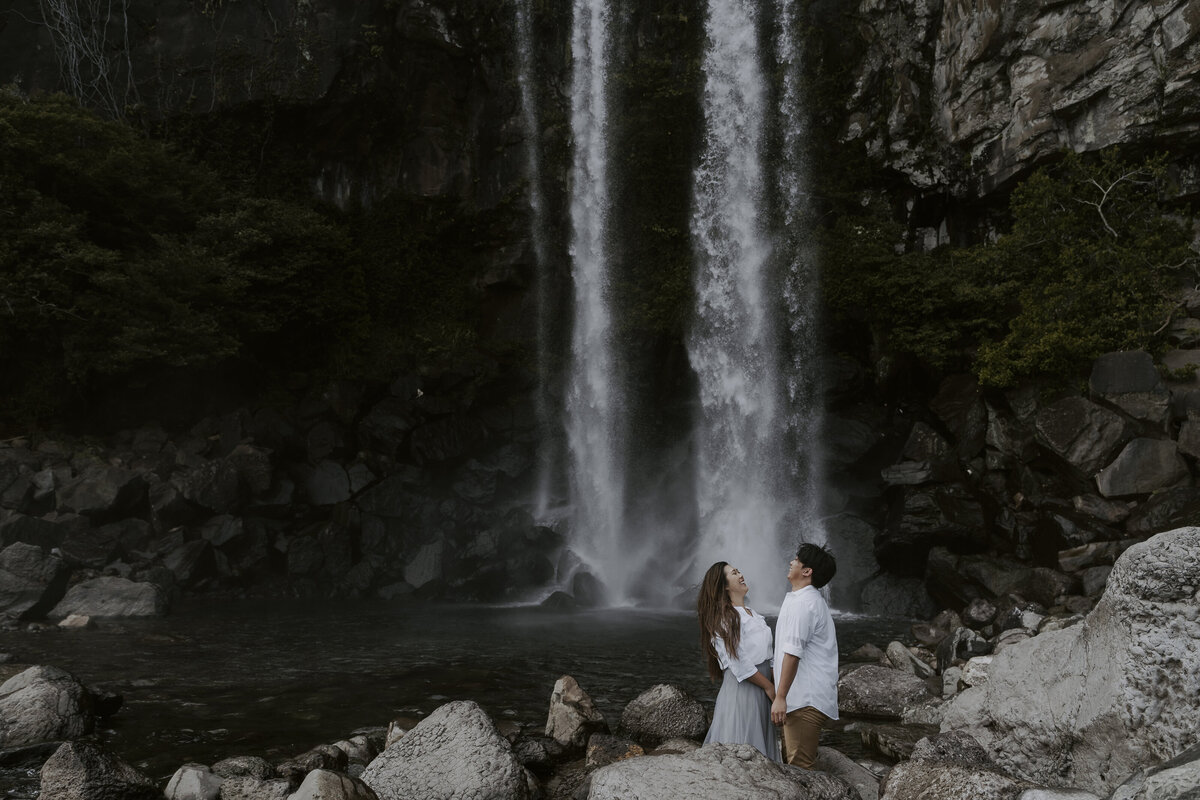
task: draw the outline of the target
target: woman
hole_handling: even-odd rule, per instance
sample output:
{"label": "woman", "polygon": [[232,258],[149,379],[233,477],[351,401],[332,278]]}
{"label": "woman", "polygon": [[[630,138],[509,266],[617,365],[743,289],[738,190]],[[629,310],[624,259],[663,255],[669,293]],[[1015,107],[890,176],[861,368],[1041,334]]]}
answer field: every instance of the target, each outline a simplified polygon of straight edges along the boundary
{"label": "woman", "polygon": [[771,760],[780,762],[776,727],[770,722],[770,708],[775,695],[771,667],[773,653],[772,634],[763,617],[744,605],[748,588],[739,570],[725,562],[717,562],[707,570],[700,589],[697,604],[702,649],[706,656],[708,671],[713,681],[722,680],[711,725],[704,742],[751,743]]}

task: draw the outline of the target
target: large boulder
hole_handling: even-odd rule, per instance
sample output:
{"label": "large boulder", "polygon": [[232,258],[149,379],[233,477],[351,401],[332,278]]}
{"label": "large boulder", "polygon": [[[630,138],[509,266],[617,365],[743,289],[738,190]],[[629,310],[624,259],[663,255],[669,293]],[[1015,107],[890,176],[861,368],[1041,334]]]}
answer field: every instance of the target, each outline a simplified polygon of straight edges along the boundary
{"label": "large boulder", "polygon": [[838,682],[839,709],[842,713],[858,716],[900,720],[907,708],[927,702],[932,696],[925,682],[912,673],[882,666],[869,664],[855,668],[841,677]]}
{"label": "large boulder", "polygon": [[309,772],[295,793],[290,796],[290,800],[380,800],[375,791],[361,781],[330,770],[319,769]]}
{"label": "large boulder", "polygon": [[1117,406],[1132,417],[1161,427],[1165,425],[1170,415],[1170,395],[1159,374],[1149,353],[1141,351],[1107,353],[1095,360],[1089,382],[1089,392],[1093,398],[1103,400]]}
{"label": "large boulder", "polygon": [[1170,440],[1139,438],[1128,443],[1117,458],[1096,475],[1096,483],[1100,493],[1106,497],[1116,497],[1149,493],[1174,486],[1188,480],[1190,474],[1186,463],[1180,455],[1176,444]]}
{"label": "large boulder", "polygon": [[1039,410],[1035,420],[1037,441],[1052,453],[1070,464],[1085,476],[1091,476],[1110,461],[1131,436],[1129,426],[1120,415],[1082,397],[1067,397]]}
{"label": "large boulder", "polygon": [[1104,595],[1082,624],[1043,634],[1003,649],[991,662],[987,683],[963,691],[946,707],[941,730],[963,730],[975,737],[1001,767],[1023,778],[1052,786],[1076,786],[1105,796],[1142,765],[1171,758],[1193,742],[1200,716],[1200,651],[1194,646],[1200,632],[1200,527],[1189,527],[1166,532],[1129,548],[1114,565]]}
{"label": "large boulder", "polygon": [[770,761],[751,745],[710,744],[686,754],[626,759],[598,769],[592,776],[588,800],[682,800],[686,798],[735,797],[741,800],[860,800],[859,794],[845,781],[834,776],[782,765]]}
{"label": "large boulder", "polygon": [[166,800],[217,800],[221,793],[221,788],[224,778],[213,773],[208,766],[197,764],[186,764],[178,769],[169,781],[164,792]]}
{"label": "large boulder", "polygon": [[43,613],[61,598],[66,588],[69,573],[63,561],[56,556],[47,554],[38,546],[17,542],[0,551],[0,615],[19,617],[35,616]]}
{"label": "large boulder", "polygon": [[564,674],[556,683],[552,691],[548,716],[544,734],[562,745],[578,749],[586,745],[589,736],[595,732],[607,733],[609,729],[607,723],[602,714],[598,711],[589,695],[580,687],[573,677]]}
{"label": "large boulder", "polygon": [[360,777],[382,800],[524,800],[530,796],[525,770],[514,754],[510,745],[497,731],[493,722],[477,704],[471,701],[456,701],[441,706],[373,760]]}
{"label": "large boulder", "polygon": [[1113,792],[1110,800],[1189,800],[1200,796],[1200,744],[1196,744],[1170,760],[1138,772]]}
{"label": "large boulder", "polygon": [[1032,783],[1006,774],[994,766],[983,749],[969,736],[959,733],[950,733],[922,739],[915,745],[910,759],[897,764],[888,774],[881,785],[880,800],[961,800],[966,797],[975,800],[1013,800],[1023,791],[1035,787]]}
{"label": "large boulder", "polygon": [[676,686],[665,684],[658,684],[645,691],[627,705],[623,711],[618,732],[631,738],[643,745],[653,747],[669,739],[680,737],[684,738],[703,739],[708,727],[707,716],[701,703]]}
{"label": "large boulder", "polygon": [[16,747],[42,742],[74,739],[91,733],[94,727],[94,698],[82,684],[69,673],[51,666],[33,666],[0,684],[0,748]]}
{"label": "large boulder", "polygon": [[105,576],[75,584],[62,600],[48,613],[48,617],[57,619],[77,614],[93,617],[126,617],[155,616],[164,614],[168,606],[167,597],[160,587],[152,583],[136,582],[121,577]]}
{"label": "large boulder", "polygon": [[84,470],[80,476],[57,491],[57,507],[59,511],[73,512],[90,517],[103,517],[133,509],[145,499],[147,486],[143,476],[137,472],[104,464],[97,464]]}
{"label": "large boulder", "polygon": [[39,800],[163,800],[163,793],[152,780],[113,754],[92,743],[86,742],[66,742],[42,766]]}

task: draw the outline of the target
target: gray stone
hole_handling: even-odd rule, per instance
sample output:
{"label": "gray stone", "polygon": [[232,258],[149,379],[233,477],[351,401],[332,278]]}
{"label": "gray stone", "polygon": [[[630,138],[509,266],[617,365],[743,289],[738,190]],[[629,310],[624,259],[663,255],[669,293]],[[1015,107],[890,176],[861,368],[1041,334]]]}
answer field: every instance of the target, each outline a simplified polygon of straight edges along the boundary
{"label": "gray stone", "polygon": [[179,768],[168,782],[165,792],[166,800],[218,800],[224,778],[214,774],[208,766],[197,764],[188,764]]}
{"label": "gray stone", "polygon": [[1119,407],[1132,417],[1163,427],[1169,417],[1170,396],[1158,373],[1151,355],[1143,351],[1105,353],[1095,360],[1089,382],[1089,388],[1092,398],[1102,399]]}
{"label": "gray stone", "polygon": [[1082,592],[1086,597],[1097,597],[1102,594],[1112,569],[1109,564],[1084,569],[1079,573]]}
{"label": "gray stone", "polygon": [[864,747],[869,751],[891,761],[898,761],[910,758],[914,747],[919,740],[936,731],[936,726],[924,725],[917,725],[877,722],[853,722],[845,727],[845,733],[858,733]]}
{"label": "gray stone", "polygon": [[1035,635],[1036,631],[1023,628],[1010,628],[1002,632],[993,642],[993,655],[997,654],[1013,645],[1026,640]]}
{"label": "gray stone", "polygon": [[66,742],[60,746],[42,767],[39,800],[162,800],[163,793],[152,780],[113,754],[90,742]]}
{"label": "gray stone", "polygon": [[51,666],[33,666],[0,684],[0,748],[15,747],[44,742],[74,739],[91,733],[94,727],[93,698],[83,685],[69,673]]}
{"label": "gray stone", "polygon": [[838,682],[839,709],[841,713],[857,716],[899,720],[906,708],[926,702],[931,696],[926,682],[909,672],[904,672],[892,668],[868,664],[855,668],[841,676]]}
{"label": "gray stone", "polygon": [[668,684],[657,684],[642,693],[627,705],[623,711],[617,733],[625,735],[646,746],[653,747],[665,740],[678,737],[702,739],[708,727],[708,721],[703,706],[679,687]]}
{"label": "gray stone", "polygon": [[924,484],[932,481],[934,476],[933,467],[928,461],[904,461],[882,469],[880,475],[884,483],[889,486],[914,486]]}
{"label": "gray stone", "polygon": [[927,618],[937,610],[922,580],[918,578],[901,577],[890,573],[883,573],[866,581],[861,592],[859,609],[862,613],[874,616],[891,616],[905,618]]}
{"label": "gray stone", "polygon": [[141,583],[118,577],[100,577],[77,584],[69,589],[65,597],[46,615],[54,620],[74,614],[79,614],[94,617],[128,617],[157,616],[167,613],[168,599],[160,587],[151,583]]}
{"label": "gray stone", "polygon": [[929,406],[938,416],[955,438],[954,446],[959,459],[965,461],[971,459],[981,451],[984,445],[987,431],[987,413],[978,382],[974,376],[969,374],[951,375],[943,380],[936,395],[931,399]]}
{"label": "gray stone", "polygon": [[827,440],[824,444],[826,449],[825,455],[832,464],[846,466],[855,464],[878,443],[880,436],[879,431],[863,421],[843,418],[832,415],[826,420],[825,428]]}
{"label": "gray stone", "polygon": [[333,461],[325,460],[316,464],[303,480],[303,487],[309,502],[316,506],[334,505],[348,500],[352,497],[350,477],[342,465]]}
{"label": "gray stone", "polygon": [[1034,786],[1031,782],[1012,777],[993,767],[913,761],[907,761],[896,765],[888,774],[882,784],[881,800],[980,800],[1012,800],[1018,793]]}
{"label": "gray stone", "polygon": [[1200,795],[1200,745],[1193,745],[1169,760],[1136,772],[1124,783],[1114,791],[1109,800],[1193,800]]}
{"label": "gray stone", "polygon": [[960,627],[953,631],[939,645],[936,651],[938,670],[943,671],[950,666],[962,661],[990,652],[990,644],[976,632],[966,627]]}
{"label": "gray stone", "polygon": [[145,499],[147,486],[141,473],[103,464],[97,464],[85,470],[78,478],[59,489],[57,493],[57,507],[59,511],[73,512],[86,516],[96,516],[129,510]]}
{"label": "gray stone", "polygon": [[1192,524],[1200,518],[1200,487],[1183,486],[1154,493],[1134,509],[1126,523],[1126,527],[1130,534],[1144,537],[1156,533]]}
{"label": "gray stone", "polygon": [[453,800],[525,800],[531,796],[525,770],[516,757],[509,743],[499,735],[494,724],[476,703],[469,701],[456,701],[441,706],[373,760],[361,776],[362,781],[377,793],[380,800],[408,800],[418,798]]}
{"label": "gray stone", "polygon": [[598,769],[592,776],[588,800],[666,800],[670,798],[735,797],[746,800],[859,800],[859,796],[850,785],[833,776],[776,764],[768,760],[751,745],[711,744],[687,754],[628,759]]}
{"label": "gray stone", "polygon": [[959,683],[962,677],[962,668],[957,666],[951,666],[942,672],[943,698],[951,697],[959,691]]}
{"label": "gray stone", "polygon": [[1082,397],[1067,397],[1037,411],[1035,426],[1038,442],[1054,454],[1073,466],[1082,474],[1089,477],[1110,461],[1131,436],[1129,427],[1121,416]]}
{"label": "gray stone", "polygon": [[1200,420],[1186,420],[1181,424],[1178,439],[1178,447],[1180,451],[1195,458],[1200,459]]}
{"label": "gray stone", "polygon": [[589,695],[580,687],[573,677],[564,674],[554,685],[551,696],[548,716],[545,728],[545,735],[552,738],[561,745],[576,749],[582,748],[587,742],[590,735],[596,732],[607,733],[609,729],[607,723],[602,714],[598,711]]}
{"label": "gray stone", "polygon": [[445,549],[445,544],[441,539],[421,547],[405,567],[403,575],[406,583],[414,587],[419,588],[443,577],[443,560]]}
{"label": "gray stone", "polygon": [[1108,525],[1116,525],[1128,518],[1134,504],[1127,502],[1110,500],[1094,495],[1078,495],[1072,498],[1072,503],[1075,510]]}
{"label": "gray stone", "polygon": [[278,779],[264,780],[253,777],[240,776],[228,778],[222,783],[219,796],[221,800],[286,800],[293,790],[288,780]]}
{"label": "gray stone", "polygon": [[290,796],[289,800],[379,800],[379,796],[371,788],[361,781],[333,771],[322,769],[317,769],[308,773],[297,790]]}
{"label": "gray stone", "polygon": [[594,769],[629,758],[645,755],[645,750],[633,740],[601,733],[595,733],[588,738],[585,757],[585,762],[588,767]]}
{"label": "gray stone", "polygon": [[993,601],[983,598],[977,598],[969,603],[963,610],[962,619],[965,624],[974,630],[978,630],[992,622],[997,614],[998,608]]}
{"label": "gray stone", "polygon": [[267,780],[274,776],[274,767],[263,758],[249,756],[237,756],[224,759],[212,765],[212,772],[224,778],[245,777],[255,778],[259,780]]}
{"label": "gray stone", "polygon": [[916,676],[923,679],[930,677],[934,674],[934,669],[923,661],[918,658],[904,645],[897,641],[893,641],[887,646],[886,655],[893,668]]}
{"label": "gray stone", "polygon": [[835,607],[849,610],[856,608],[866,581],[880,570],[874,556],[874,542],[878,534],[878,528],[854,514],[842,513],[824,518],[824,524],[832,552],[836,559],[838,567],[837,579],[830,584],[831,602]]}
{"label": "gray stone", "polygon": [[1189,479],[1190,473],[1174,442],[1169,440],[1139,438],[1129,442],[1117,458],[1096,476],[1096,484],[1102,495],[1108,497],[1147,494],[1159,489],[1169,488]]}
{"label": "gray stone", "polygon": [[43,613],[63,596],[69,574],[63,561],[56,556],[46,554],[40,547],[22,543],[15,543],[0,551],[0,614],[16,617],[31,616]]}
{"label": "gray stone", "polygon": [[880,781],[872,772],[837,750],[829,747],[819,747],[813,769],[839,778],[852,786],[861,800],[878,800]]}
{"label": "gray stone", "polygon": [[994,658],[986,685],[962,692],[948,704],[942,730],[964,729],[977,738],[1001,767],[1021,777],[1047,785],[1072,786],[1105,796],[1143,764],[1169,757],[1191,743],[1200,720],[1200,653],[1193,645],[1200,636],[1200,528],[1190,527],[1164,533],[1129,548],[1116,563],[1104,594],[1083,624],[1042,634],[1018,646],[1008,648]]}

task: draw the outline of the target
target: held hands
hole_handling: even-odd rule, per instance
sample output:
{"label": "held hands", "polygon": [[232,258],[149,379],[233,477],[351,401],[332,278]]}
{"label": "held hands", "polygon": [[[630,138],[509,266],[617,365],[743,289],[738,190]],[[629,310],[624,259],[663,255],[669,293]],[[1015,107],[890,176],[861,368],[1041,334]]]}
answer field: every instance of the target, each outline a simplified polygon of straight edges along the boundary
{"label": "held hands", "polygon": [[776,696],[774,685],[763,688],[769,700],[773,702]]}
{"label": "held hands", "polygon": [[786,695],[776,695],[773,699],[771,707],[771,721],[775,724],[782,724],[785,719],[787,710],[786,707]]}

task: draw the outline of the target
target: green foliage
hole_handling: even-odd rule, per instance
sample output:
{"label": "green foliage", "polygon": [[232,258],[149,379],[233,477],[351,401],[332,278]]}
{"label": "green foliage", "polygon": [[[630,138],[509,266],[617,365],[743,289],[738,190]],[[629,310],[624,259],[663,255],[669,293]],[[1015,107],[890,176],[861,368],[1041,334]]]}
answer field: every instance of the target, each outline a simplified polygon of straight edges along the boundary
{"label": "green foliage", "polygon": [[905,233],[879,201],[866,202],[852,213],[843,213],[824,234],[827,298],[836,312],[865,319],[883,350],[911,353],[935,367],[965,366],[968,358],[984,385],[1009,386],[1025,376],[1071,376],[1103,351],[1153,347],[1170,304],[1170,292],[1179,269],[1195,260],[1187,223],[1168,213],[1162,203],[1164,172],[1161,158],[1131,165],[1111,150],[1095,159],[1069,154],[1056,166],[1038,171],[1016,189],[1011,198],[1012,231],[992,243],[920,254],[903,249]]}

